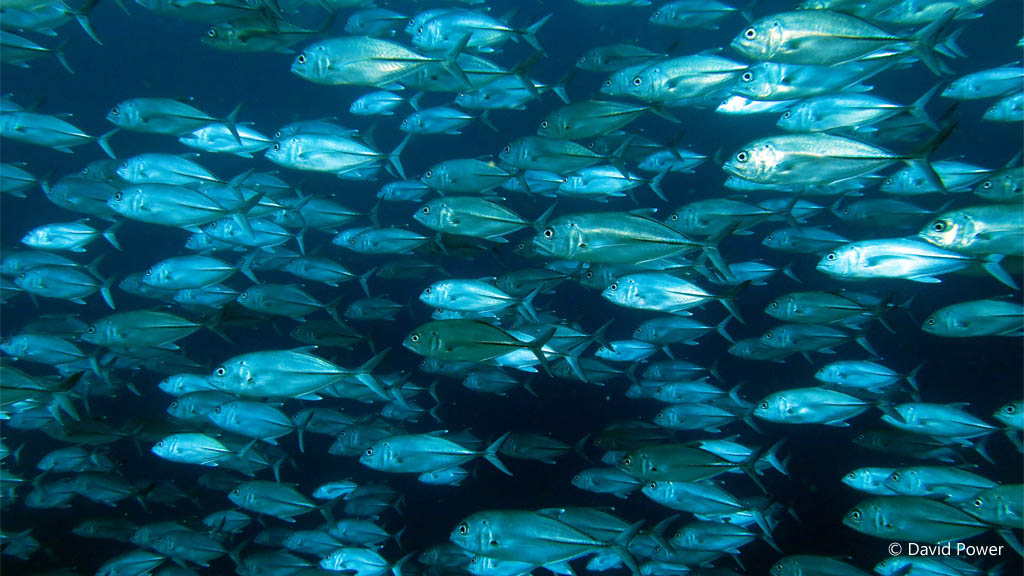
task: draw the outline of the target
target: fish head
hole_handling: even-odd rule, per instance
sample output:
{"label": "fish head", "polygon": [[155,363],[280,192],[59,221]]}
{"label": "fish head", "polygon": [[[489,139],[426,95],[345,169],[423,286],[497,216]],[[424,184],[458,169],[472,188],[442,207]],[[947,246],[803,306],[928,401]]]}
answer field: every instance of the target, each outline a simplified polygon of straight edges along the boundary
{"label": "fish head", "polygon": [[728,160],[723,165],[723,169],[728,173],[749,181],[765,183],[770,183],[775,175],[780,172],[780,166],[783,160],[783,155],[774,146],[770,139],[762,139],[750,143],[745,147],[739,150]]}
{"label": "fish head", "polygon": [[764,345],[773,348],[786,348],[792,341],[791,335],[785,326],[779,326],[765,332],[760,336],[759,341]]}
{"label": "fish head", "polygon": [[142,158],[135,157],[124,160],[116,170],[117,176],[126,181],[131,182],[142,182],[146,180],[148,174],[146,162]]}
{"label": "fish head", "polygon": [[157,442],[151,449],[152,452],[159,457],[165,459],[170,459],[179,453],[179,449],[180,439],[175,435],[171,435]]}
{"label": "fish head", "polygon": [[522,137],[509,143],[499,152],[498,157],[502,164],[515,168],[522,167],[528,156],[528,147],[527,143]]}
{"label": "fish head", "polygon": [[747,99],[747,102],[734,101],[732,105],[748,104],[752,101],[769,99],[783,81],[785,69],[780,64],[769,62],[764,62],[739,73],[732,87],[733,96],[739,96]]}
{"label": "fish head", "polygon": [[927,318],[922,324],[922,329],[924,332],[938,336],[956,336],[970,327],[968,322],[947,310],[943,309],[937,311]]}
{"label": "fish head", "polygon": [[116,326],[107,319],[101,319],[93,324],[89,325],[80,336],[81,340],[97,345],[101,345],[105,342],[115,341],[117,334]]}
{"label": "fish head", "polygon": [[970,222],[965,216],[956,214],[943,214],[925,226],[918,234],[920,238],[936,246],[943,248],[950,248],[955,247],[962,236],[966,235]]}
{"label": "fish head", "polygon": [[842,277],[850,274],[861,267],[862,260],[863,260],[860,248],[856,246],[849,245],[840,247],[825,255],[817,264],[816,269],[829,275]]}
{"label": "fish head", "polygon": [[444,228],[448,225],[452,224],[451,211],[446,202],[442,199],[436,199],[426,203],[413,214],[413,218],[428,228],[435,230],[440,230]]}
{"label": "fish head", "polygon": [[374,444],[366,449],[359,458],[360,463],[374,470],[386,470],[396,463],[394,452],[388,440],[383,440]]}
{"label": "fish head", "polygon": [[602,297],[609,301],[622,306],[635,307],[643,306],[643,299],[640,293],[640,286],[636,279],[632,278],[621,278],[608,285],[602,293]]}
{"label": "fish head", "polygon": [[574,219],[566,217],[551,221],[548,226],[534,237],[533,244],[540,255],[566,259],[575,259],[581,251],[587,247],[584,241],[582,231]]}
{"label": "fish head", "polygon": [[1016,401],[1007,403],[994,412],[993,417],[1000,422],[1011,428],[1021,429],[1024,428],[1024,402],[1020,401]]}
{"label": "fish head", "polygon": [[296,56],[291,66],[291,72],[303,79],[313,82],[317,82],[327,76],[331,68],[331,52],[323,41],[312,45],[305,49]]}
{"label": "fish head", "polygon": [[500,547],[500,543],[493,529],[494,520],[490,515],[500,514],[499,510],[492,512],[480,512],[473,514],[466,518],[455,527],[450,534],[449,540],[464,550],[479,553],[487,557],[487,552],[492,549]]}
{"label": "fish head", "polygon": [[420,300],[431,307],[440,308],[448,301],[451,287],[449,283],[445,281],[439,281],[429,286],[422,291],[419,297]]}
{"label": "fish head", "polygon": [[236,393],[243,390],[255,380],[253,371],[246,360],[241,358],[236,357],[229,360],[214,370],[211,375],[210,380],[211,385],[215,388],[229,392]]}
{"label": "fish head", "polygon": [[431,328],[428,323],[416,329],[406,336],[403,342],[403,346],[407,349],[419,355],[430,357],[440,350],[440,339],[437,331]]}
{"label": "fish head", "polygon": [[660,501],[664,501],[670,489],[670,483],[666,482],[652,481],[646,483],[641,490],[642,493],[656,502]]}
{"label": "fish head", "polygon": [[790,408],[789,402],[783,393],[775,393],[769,395],[754,407],[753,415],[762,419],[773,422],[785,422],[787,414]]}
{"label": "fish head", "polygon": [[780,129],[796,132],[806,132],[811,130],[815,123],[816,119],[813,107],[805,103],[801,103],[783,112],[776,124]]}
{"label": "fish head", "polygon": [[23,236],[21,240],[21,243],[31,247],[43,247],[49,241],[50,235],[48,229],[44,227],[40,227],[30,231]]}
{"label": "fish head", "polygon": [[254,499],[255,494],[253,489],[245,484],[238,485],[227,495],[230,501],[236,505],[244,508],[251,503]]}
{"label": "fish head", "polygon": [[782,22],[773,15],[754,22],[734,37],[730,44],[732,48],[741,54],[753,60],[762,61],[771,61],[784,39],[785,30]]}
{"label": "fish head", "polygon": [[915,491],[921,488],[920,476],[915,470],[909,469],[898,469],[893,471],[885,481],[884,484],[892,491],[900,494],[913,495]]}
{"label": "fish head", "polygon": [[417,133],[423,130],[427,122],[423,115],[417,110],[402,120],[399,127],[400,130],[406,133]]}
{"label": "fish head", "polygon": [[568,121],[561,112],[560,110],[556,110],[548,115],[540,124],[537,130],[537,135],[552,138],[560,138],[565,136],[570,127]]}
{"label": "fish head", "polygon": [[117,126],[122,127],[130,127],[139,124],[139,112],[135,102],[131,100],[126,100],[112,107],[106,115],[106,119]]}

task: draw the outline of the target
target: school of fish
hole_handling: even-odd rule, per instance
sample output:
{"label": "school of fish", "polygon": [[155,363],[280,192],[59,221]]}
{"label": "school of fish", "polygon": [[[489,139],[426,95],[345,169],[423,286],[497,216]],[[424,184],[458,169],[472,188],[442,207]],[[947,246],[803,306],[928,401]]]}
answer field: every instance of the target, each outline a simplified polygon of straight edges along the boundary
{"label": "school of fish", "polygon": [[[526,3],[477,0],[138,0],[98,6],[97,0],[1,0],[0,49],[5,74],[0,120],[0,190],[7,233],[0,255],[2,326],[0,377],[0,550],[3,573],[181,576],[194,574],[407,576],[560,574],[846,576],[981,576],[1020,571],[1024,522],[1024,353],[1018,344],[997,385],[1012,400],[990,407],[964,382],[953,401],[930,385],[943,379],[930,352],[954,339],[997,343],[1024,337],[1024,165],[1023,35],[991,48],[1006,64],[980,68],[958,41],[984,35],[1002,4],[991,0],[812,0],[728,5],[717,0],[567,0]],[[337,95],[335,109],[297,106],[292,123],[269,126],[239,101],[228,105],[142,91],[91,106],[94,118],[69,117],[9,78],[48,76],[52,90],[74,90],[82,44],[102,55],[111,15],[145,15],[213,52],[258,59],[291,85]],[[867,553],[843,557],[790,544],[815,499],[789,472],[820,457],[799,437],[821,437],[816,449],[873,465],[819,470],[857,503],[828,522],[831,539],[870,537]],[[497,416],[515,401],[533,411],[558,410],[570,424],[590,401],[622,416],[569,437],[529,426],[529,414]],[[500,493],[565,464],[579,499],[556,502],[540,488],[504,507],[480,506],[472,493]],[[1005,158],[950,156],[943,148],[981,126],[1001,131]],[[607,42],[567,55],[551,28],[599,25]],[[893,553],[892,545],[970,544],[994,557]],[[421,497],[472,511],[447,525],[405,503]],[[625,21],[677,41],[658,47],[608,32]],[[687,129],[696,119],[745,136],[739,148],[725,149],[716,135]],[[66,551],[101,541],[119,552],[83,561]],[[546,405],[556,389],[572,389],[580,405]],[[73,153],[80,171],[55,174],[56,160]],[[916,95],[892,100],[868,81]],[[755,382],[733,377],[737,365],[762,376]],[[494,430],[503,417],[523,422],[522,428]],[[405,530],[430,544],[409,548]],[[52,211],[24,208],[44,197]],[[718,39],[694,50],[691,37]],[[716,185],[694,187],[698,173]],[[481,148],[497,135],[504,147]]]}

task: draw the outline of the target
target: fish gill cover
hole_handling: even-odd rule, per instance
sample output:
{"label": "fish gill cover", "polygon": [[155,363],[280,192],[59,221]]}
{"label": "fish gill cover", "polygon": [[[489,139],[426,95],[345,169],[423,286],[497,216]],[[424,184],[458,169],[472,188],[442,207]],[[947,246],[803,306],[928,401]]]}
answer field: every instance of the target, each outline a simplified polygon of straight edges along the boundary
{"label": "fish gill cover", "polygon": [[480,575],[567,574],[977,575],[1021,573],[1024,363],[1021,293],[1024,228],[1022,5],[1007,0],[743,2],[615,0],[544,1],[186,0],[5,0],[0,6],[0,273],[0,431],[0,561],[4,574]]}

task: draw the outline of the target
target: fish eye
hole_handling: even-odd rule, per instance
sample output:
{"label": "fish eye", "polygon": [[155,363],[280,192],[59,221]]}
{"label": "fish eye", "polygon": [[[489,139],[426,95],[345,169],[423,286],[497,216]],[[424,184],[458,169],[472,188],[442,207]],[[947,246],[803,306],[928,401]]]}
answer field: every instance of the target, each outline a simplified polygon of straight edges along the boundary
{"label": "fish eye", "polygon": [[847,479],[853,480],[857,477],[856,476],[852,471],[850,474],[849,472],[846,476]]}
{"label": "fish eye", "polygon": [[275,151],[279,151],[280,149],[280,145],[279,143],[275,143],[272,148]]}
{"label": "fish eye", "polygon": [[769,340],[773,338],[773,334],[770,330],[769,332],[765,333],[763,337],[766,339],[770,339]]}
{"label": "fish eye", "polygon": [[762,402],[760,406],[762,410],[763,409],[768,409],[769,405],[768,406],[768,402]]}
{"label": "fish eye", "polygon": [[503,150],[505,153],[509,153],[511,151],[511,147],[510,145],[506,145]]}
{"label": "fish eye", "polygon": [[216,368],[215,374],[218,376],[223,376],[226,374],[226,370],[223,366]]}
{"label": "fish eye", "polygon": [[220,414],[221,412],[221,406],[217,406],[214,410],[215,415],[216,414]]}
{"label": "fish eye", "polygon": [[165,444],[164,443],[163,441],[159,441],[156,445],[157,447],[161,447]]}
{"label": "fish eye", "polygon": [[1015,413],[1016,409],[1014,405],[1011,404],[1004,407],[1004,412],[1011,414]]}
{"label": "fish eye", "polygon": [[616,291],[618,286],[617,283],[614,283],[610,285],[609,288],[611,291]]}
{"label": "fish eye", "polygon": [[207,33],[208,37],[212,38],[216,38],[218,34],[216,29],[214,28],[210,28]]}
{"label": "fish eye", "polygon": [[770,305],[770,306],[773,310],[778,308],[778,302],[772,302]]}
{"label": "fish eye", "polygon": [[366,456],[372,456],[373,454],[373,450],[372,448],[368,448],[365,453]]}
{"label": "fish eye", "polygon": [[752,72],[747,71],[743,73],[741,77],[742,81],[747,82],[748,82],[752,81],[754,77]]}
{"label": "fish eye", "polygon": [[630,466],[632,461],[630,456],[625,456],[622,461],[623,465],[628,466]]}
{"label": "fish eye", "polygon": [[901,477],[899,473],[895,472],[890,476],[890,481],[899,481]]}
{"label": "fish eye", "polygon": [[237,496],[238,495],[240,494],[240,490],[238,489],[236,489],[232,491],[232,494]]}
{"label": "fish eye", "polygon": [[656,419],[659,421],[663,420],[663,413],[659,412],[656,416]]}
{"label": "fish eye", "polygon": [[982,507],[985,501],[981,498],[976,498],[973,502],[974,506],[977,507]]}
{"label": "fish eye", "polygon": [[418,34],[422,34],[423,32],[423,28],[422,26],[418,28],[417,31]]}
{"label": "fish eye", "polygon": [[90,334],[94,334],[96,331],[96,329],[94,325],[90,325],[87,329],[87,332]]}
{"label": "fish eye", "polygon": [[429,179],[430,178],[432,177],[432,170],[427,170],[424,175],[424,177]]}
{"label": "fish eye", "polygon": [[147,271],[145,273],[146,276],[152,276],[153,272],[152,269],[147,269]]}
{"label": "fish eye", "polygon": [[855,510],[851,512],[851,518],[856,521],[856,520],[860,520],[861,516],[861,512],[859,510]]}
{"label": "fish eye", "polygon": [[175,401],[171,403],[170,408],[172,409],[176,409],[178,406],[178,401]]}
{"label": "fish eye", "polygon": [[748,160],[749,156],[747,152],[745,151],[739,151],[736,156],[736,160],[741,163],[745,163]]}
{"label": "fish eye", "polygon": [[831,261],[835,261],[837,258],[836,254],[833,252],[834,253],[830,253],[826,256],[826,260]]}
{"label": "fish eye", "polygon": [[937,323],[936,322],[934,317],[929,317],[926,322],[929,326],[933,326]]}
{"label": "fish eye", "polygon": [[754,40],[757,36],[757,31],[752,26],[744,31],[744,37],[749,40]]}
{"label": "fish eye", "polygon": [[943,232],[947,226],[945,221],[940,220],[933,223],[931,227],[933,231],[938,232]]}
{"label": "fish eye", "polygon": [[791,117],[791,113],[789,111],[785,111],[787,112],[784,112],[783,117],[784,119],[788,119]]}
{"label": "fish eye", "polygon": [[469,529],[467,524],[465,523],[461,523],[457,528],[458,531],[460,535],[465,535],[468,533]]}
{"label": "fish eye", "polygon": [[430,213],[430,209],[429,206],[426,206],[422,208],[422,212],[425,216],[426,215]]}
{"label": "fish eye", "polygon": [[609,88],[612,87],[612,83],[611,80],[607,80],[604,85],[604,86]]}
{"label": "fish eye", "polygon": [[554,232],[552,228],[548,228],[544,230],[543,235],[546,239],[550,239],[554,236]]}
{"label": "fish eye", "polygon": [[585,273],[585,275],[588,280],[593,278],[594,274],[593,275],[593,271],[589,270]]}
{"label": "fish eye", "polygon": [[248,292],[246,291],[239,296],[244,300],[248,298]]}
{"label": "fish eye", "polygon": [[987,180],[982,184],[982,188],[988,190],[986,189],[991,189],[993,184],[991,180]]}
{"label": "fish eye", "polygon": [[298,65],[299,64],[303,64],[306,62],[306,58],[305,54],[300,54],[297,58]]}
{"label": "fish eye", "polygon": [[653,481],[648,485],[649,488],[653,490],[657,488],[657,482]]}
{"label": "fish eye", "polygon": [[418,343],[420,339],[420,336],[417,334],[413,334],[412,336],[411,334],[410,340],[414,343]]}
{"label": "fish eye", "polygon": [[541,124],[541,128],[548,128],[549,124],[548,121],[544,120]]}
{"label": "fish eye", "polygon": [[123,196],[121,192],[119,191],[120,192],[116,192],[114,196],[114,200],[117,202],[119,202],[122,200]]}
{"label": "fish eye", "polygon": [[129,168],[129,165],[127,161],[126,161],[122,163],[120,167],[121,169],[126,170]]}
{"label": "fish eye", "polygon": [[430,294],[432,290],[429,286],[428,288],[426,288],[424,292],[427,294]]}
{"label": "fish eye", "polygon": [[403,119],[401,123],[401,125],[406,126],[408,125],[408,119]]}
{"label": "fish eye", "polygon": [[641,86],[642,82],[642,78],[638,76],[634,78],[632,82],[634,86]]}
{"label": "fish eye", "polygon": [[573,481],[579,481],[581,478],[582,477],[578,474],[577,474],[573,476]]}

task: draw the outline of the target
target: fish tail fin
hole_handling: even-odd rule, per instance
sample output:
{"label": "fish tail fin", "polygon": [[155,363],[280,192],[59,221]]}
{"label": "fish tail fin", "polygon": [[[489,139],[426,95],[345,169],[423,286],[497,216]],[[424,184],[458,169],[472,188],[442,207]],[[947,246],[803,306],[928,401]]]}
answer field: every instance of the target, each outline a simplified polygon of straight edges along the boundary
{"label": "fish tail fin", "polygon": [[71,74],[75,74],[75,72],[70,66],[66,58],[65,50],[68,43],[68,41],[65,41],[55,48],[52,51],[55,57],[66,70]]}
{"label": "fish tail fin", "polygon": [[911,39],[911,46],[916,56],[935,74],[940,76],[948,71],[948,67],[937,58],[936,49],[941,36],[946,30],[957,14],[958,9],[950,9],[937,19],[914,34]]}
{"label": "fish tail fin", "polygon": [[539,286],[532,291],[520,301],[519,307],[526,317],[534,321],[537,321],[537,314],[533,304],[533,300],[540,292],[543,286]]}
{"label": "fish tail fin", "polygon": [[93,28],[89,19],[89,15],[100,0],[89,0],[80,8],[72,12],[76,20],[89,37],[90,36],[98,45],[102,46],[103,44]]}
{"label": "fish tail fin", "polygon": [[544,353],[543,348],[556,332],[556,328],[549,328],[539,335],[533,340],[527,343],[524,343],[535,356],[548,376],[552,376],[550,366]]}
{"label": "fish tail fin", "polygon": [[648,185],[655,194],[664,202],[668,202],[667,197],[661,187],[661,182],[669,171],[665,170],[660,172],[650,180],[648,181]]}
{"label": "fish tail fin", "polygon": [[746,323],[735,304],[735,301],[738,296],[750,286],[752,281],[747,280],[732,289],[724,295],[717,298],[718,301],[724,306],[731,316],[736,318],[742,325]]}
{"label": "fish tail fin", "polygon": [[729,266],[721,255],[719,248],[719,244],[734,233],[740,224],[737,222],[730,226],[723,228],[707,239],[704,243],[700,244],[703,254],[719,271],[725,280],[733,279],[733,275]]}
{"label": "fish tail fin", "polygon": [[909,114],[916,118],[934,130],[938,130],[938,127],[926,110],[926,106],[938,91],[942,84],[938,83],[912,103],[908,110]]}
{"label": "fish tail fin", "polygon": [[554,201],[533,223],[533,227],[539,230],[543,229],[550,218],[554,210],[558,203]]}
{"label": "fish tail fin", "polygon": [[589,463],[593,462],[591,459],[586,453],[586,446],[588,442],[592,435],[591,433],[587,433],[587,434],[580,438],[580,440],[575,443],[573,448],[576,453],[584,460]]}
{"label": "fish tail fin", "polygon": [[102,236],[118,251],[123,251],[115,234],[123,224],[123,220],[119,220],[102,232]]}
{"label": "fish tail fin", "polygon": [[405,173],[400,159],[400,155],[410,140],[412,136],[411,134],[405,136],[403,139],[387,157],[389,161],[402,179],[406,179]]}
{"label": "fish tail fin", "polygon": [[116,310],[112,293],[112,288],[117,279],[117,275],[111,275],[102,282],[100,289],[101,296],[110,309]]}
{"label": "fish tail fin", "polygon": [[567,87],[576,74],[577,69],[574,68],[561,78],[551,87],[551,91],[555,93],[565,104],[570,104],[571,102],[567,92]]}
{"label": "fish tail fin", "polygon": [[919,387],[917,381],[917,376],[919,372],[922,368],[928,361],[923,361],[914,368],[904,378],[915,392],[919,392]]}
{"label": "fish tail fin", "polygon": [[715,326],[715,331],[727,341],[734,344],[735,342],[734,338],[726,331],[726,327],[729,322],[733,317],[731,314],[727,316]]}
{"label": "fish tail fin", "polygon": [[412,551],[404,556],[391,566],[391,571],[393,574],[393,576],[403,576],[401,569],[403,565],[407,563],[416,553]]}
{"label": "fish tail fin", "polygon": [[472,35],[473,34],[465,34],[455,46],[447,53],[444,56],[441,63],[443,68],[463,83],[466,88],[473,89],[473,86],[465,72],[458,63],[457,58],[465,49]]}
{"label": "fish tail fin", "polygon": [[1024,557],[1024,548],[1021,543],[1015,536],[1011,530],[1007,529],[997,530],[999,535],[1015,552]]}
{"label": "fish tail fin", "polygon": [[303,417],[300,421],[295,424],[295,427],[298,438],[298,445],[301,453],[304,453],[304,434],[309,422],[312,418],[314,413],[310,409]]}
{"label": "fish tail fin", "polygon": [[330,317],[338,324],[343,325],[344,323],[342,322],[338,313],[338,306],[343,302],[344,296],[340,296],[332,300],[324,305],[324,307]]}
{"label": "fish tail fin", "polygon": [[483,453],[485,459],[505,474],[511,476],[513,475],[507,468],[502,461],[498,458],[497,453],[500,448],[510,434],[512,432],[506,432],[487,447]]}
{"label": "fish tail fin", "polygon": [[387,401],[392,399],[372,375],[371,373],[383,360],[390,352],[391,348],[387,348],[376,354],[369,360],[353,371],[357,381],[365,385]]}
{"label": "fish tail fin", "polygon": [[1001,263],[1005,256],[1000,254],[987,255],[983,260],[982,268],[1005,285],[1015,290],[1019,289],[1016,283],[1010,275],[1002,268]]}
{"label": "fish tail fin", "polygon": [[634,576],[639,576],[641,572],[636,560],[632,554],[628,549],[628,544],[638,533],[645,521],[641,520],[632,525],[617,536],[610,544],[611,548],[629,569]]}
{"label": "fish tail fin", "polygon": [[376,273],[378,267],[372,267],[367,271],[360,275],[359,274],[358,280],[360,285],[367,297],[370,297],[370,293],[369,289],[368,284],[369,279]]}
{"label": "fish tail fin", "polygon": [[957,126],[956,121],[947,126],[919,148],[913,152],[911,156],[906,158],[904,161],[913,168],[919,170],[928,179],[929,183],[941,191],[946,192],[946,188],[942,180],[932,166],[928,156],[943,144]]}
{"label": "fish tail fin", "polygon": [[542,27],[550,20],[554,13],[549,13],[532,24],[524,30],[520,31],[520,34],[526,42],[530,44],[535,50],[545,56],[548,55],[539,42],[536,36]]}
{"label": "fish tail fin", "polygon": [[226,126],[239,145],[242,145],[242,140],[237,128],[237,117],[243,103],[238,103],[233,109],[221,122]]}

